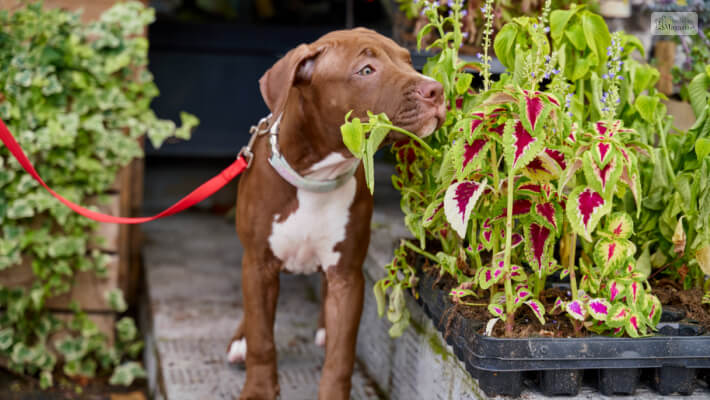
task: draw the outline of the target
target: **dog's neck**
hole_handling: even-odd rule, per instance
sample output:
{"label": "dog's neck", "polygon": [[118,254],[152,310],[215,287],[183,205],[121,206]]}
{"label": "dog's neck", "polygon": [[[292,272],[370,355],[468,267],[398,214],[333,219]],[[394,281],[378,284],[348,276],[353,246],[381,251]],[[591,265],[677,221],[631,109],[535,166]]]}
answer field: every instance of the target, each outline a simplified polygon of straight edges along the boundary
{"label": "dog's neck", "polygon": [[279,148],[283,156],[295,171],[304,176],[316,179],[332,179],[343,173],[353,166],[357,161],[347,150],[340,139],[339,127],[328,126],[327,121],[305,121],[303,117],[305,114],[299,101],[289,101],[284,109],[278,135]]}

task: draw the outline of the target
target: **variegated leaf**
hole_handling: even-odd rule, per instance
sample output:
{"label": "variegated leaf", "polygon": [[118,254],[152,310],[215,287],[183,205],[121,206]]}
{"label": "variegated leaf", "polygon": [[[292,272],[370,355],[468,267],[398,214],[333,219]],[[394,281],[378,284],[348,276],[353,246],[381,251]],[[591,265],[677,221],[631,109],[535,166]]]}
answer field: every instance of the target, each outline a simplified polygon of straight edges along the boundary
{"label": "variegated leaf", "polygon": [[611,234],[614,238],[621,239],[627,239],[631,237],[634,232],[634,228],[633,221],[630,216],[626,213],[622,212],[615,212],[610,215],[607,219],[606,225],[607,225],[606,231]]}
{"label": "variegated leaf", "polygon": [[444,200],[436,201],[429,204],[424,213],[422,218],[422,226],[426,228],[430,226],[434,221],[436,217],[443,208],[444,206]]}
{"label": "variegated leaf", "polygon": [[550,230],[544,226],[534,223],[524,226],[525,232],[525,255],[532,268],[541,276],[542,272],[548,261],[549,254],[551,250],[551,245],[554,241]]}
{"label": "variegated leaf", "polygon": [[649,305],[648,308],[648,319],[651,323],[651,327],[656,327],[660,321],[661,316],[662,312],[662,307],[660,302],[658,298],[654,295],[648,295],[647,297]]}
{"label": "variegated leaf", "polygon": [[565,311],[572,317],[580,321],[584,321],[586,317],[586,309],[581,301],[577,300],[569,301],[565,306]]}
{"label": "variegated leaf", "polygon": [[611,143],[602,141],[592,144],[591,148],[591,152],[587,152],[593,154],[593,158],[597,165],[601,168],[605,166],[615,154],[615,148]]}
{"label": "variegated leaf", "polygon": [[634,338],[641,336],[639,332],[640,330],[640,320],[638,315],[632,313],[628,318],[624,326],[626,331],[628,335]]}
{"label": "variegated leaf", "polygon": [[505,157],[508,168],[512,169],[514,172],[525,166],[535,158],[543,149],[544,143],[541,139],[533,136],[525,129],[520,121],[509,119],[505,125],[503,139]]}
{"label": "variegated leaf", "polygon": [[481,243],[486,249],[490,250],[492,249],[493,229],[492,223],[490,218],[487,218],[484,222],[480,229],[480,235]]}
{"label": "variegated leaf", "polygon": [[472,211],[476,203],[482,194],[485,187],[485,180],[481,182],[466,181],[454,183],[447,189],[444,200],[444,210],[446,218],[451,226],[461,238],[465,238],[467,225]]}
{"label": "variegated leaf", "polygon": [[530,183],[527,183],[520,185],[516,190],[517,193],[524,195],[536,197],[541,194],[541,186],[538,184]]}
{"label": "variegated leaf", "polygon": [[483,268],[482,272],[479,278],[479,286],[484,290],[489,288],[500,281],[504,274],[504,269],[501,262],[498,262],[495,267],[487,267]]}
{"label": "variegated leaf", "polygon": [[559,100],[553,95],[545,92],[537,91],[531,91],[523,89],[523,94],[524,92],[525,96],[530,97],[536,96],[537,97],[544,96],[547,101],[559,107],[560,105]]}
{"label": "variegated leaf", "polygon": [[606,201],[599,193],[588,187],[582,186],[577,186],[569,196],[566,205],[566,209],[567,217],[574,231],[588,241],[592,241],[591,234],[596,227],[601,217],[607,214],[611,208],[611,203]]}
{"label": "variegated leaf", "polygon": [[624,264],[627,260],[628,252],[627,242],[623,240],[613,240],[602,238],[596,244],[594,248],[593,255],[594,261],[601,269],[602,278],[608,275],[613,271]]}
{"label": "variegated leaf", "polygon": [[471,134],[475,136],[477,136],[477,134],[476,130],[484,121],[485,116],[484,113],[480,112],[474,112],[476,113],[472,113],[473,118],[471,124]]}
{"label": "variegated leaf", "polygon": [[601,298],[596,298],[590,300],[587,304],[587,308],[591,316],[595,319],[599,321],[604,321],[607,319],[609,312],[611,308],[611,304],[605,299]]}
{"label": "variegated leaf", "polygon": [[632,281],[629,285],[627,289],[627,301],[631,304],[638,304],[641,302],[645,301],[644,295],[645,295],[642,284],[636,281]]}
{"label": "variegated leaf", "polygon": [[520,288],[516,293],[514,301],[514,304],[518,305],[520,304],[529,298],[532,294],[527,288]]}
{"label": "variegated leaf", "polygon": [[532,96],[524,96],[524,113],[526,120],[530,125],[531,131],[535,131],[538,119],[541,116],[544,106],[542,99],[538,97]]}
{"label": "variegated leaf", "polygon": [[545,226],[554,231],[559,231],[561,227],[560,221],[561,213],[560,206],[553,202],[536,204],[533,208],[533,212],[532,214],[535,221]]}
{"label": "variegated leaf", "polygon": [[527,275],[522,267],[518,265],[512,265],[511,268],[511,279],[524,282],[527,281]]}
{"label": "variegated leaf", "polygon": [[[517,199],[513,201],[513,206],[512,217],[517,218],[526,215],[531,212],[532,202],[527,199]],[[507,218],[507,206],[504,206],[496,219],[503,219]],[[507,198],[502,198],[496,208],[500,209],[500,205],[507,201]]]}
{"label": "variegated leaf", "polygon": [[622,165],[618,161],[618,157],[614,155],[608,157],[608,162],[603,166],[597,163],[593,158],[588,151],[583,157],[585,177],[593,189],[602,194],[606,198],[610,200],[623,171]]}
{"label": "variegated leaf", "polygon": [[489,304],[488,309],[491,315],[500,318],[505,321],[506,315],[503,306],[501,306],[497,304]]}
{"label": "variegated leaf", "polygon": [[608,288],[609,292],[609,298],[612,302],[619,298],[623,297],[623,293],[625,292],[626,288],[623,283],[617,282],[618,281],[613,281],[609,284]]}
{"label": "variegated leaf", "polygon": [[467,175],[471,173],[476,164],[475,161],[485,157],[487,148],[488,140],[484,138],[480,139],[476,139],[470,144],[465,141],[462,141],[463,150],[461,171],[463,175]]}
{"label": "variegated leaf", "polygon": [[545,310],[543,306],[538,300],[532,299],[525,302],[525,304],[529,306],[529,307],[537,317],[541,324],[545,325],[545,320],[544,316],[545,314]]}
{"label": "variegated leaf", "polygon": [[549,312],[554,312],[557,310],[561,311],[565,310],[566,306],[566,304],[562,299],[558,297],[555,301],[554,305],[551,311]]}
{"label": "variegated leaf", "polygon": [[624,304],[620,303],[615,303],[611,308],[608,314],[607,321],[606,320],[607,325],[613,328],[622,327],[626,322],[630,313],[630,311]]}
{"label": "variegated leaf", "polygon": [[640,178],[637,172],[629,173],[629,168],[626,164],[622,169],[622,173],[620,177],[620,181],[626,184],[629,188],[634,198],[638,212],[640,213],[641,209],[640,199],[641,191],[641,185]]}

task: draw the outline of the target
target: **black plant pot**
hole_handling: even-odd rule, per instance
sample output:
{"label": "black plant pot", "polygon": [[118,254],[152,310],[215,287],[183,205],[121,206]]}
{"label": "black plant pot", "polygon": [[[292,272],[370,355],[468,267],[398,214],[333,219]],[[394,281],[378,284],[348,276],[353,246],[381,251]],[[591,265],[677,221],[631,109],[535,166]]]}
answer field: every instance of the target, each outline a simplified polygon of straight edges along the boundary
{"label": "black plant pot", "polygon": [[446,339],[473,378],[478,379],[480,388],[489,396],[500,395],[518,397],[523,389],[523,374],[530,370],[537,374],[540,391],[549,396],[561,395],[574,396],[579,392],[584,372],[597,373],[597,389],[604,395],[633,395],[639,382],[642,378],[641,369],[650,370],[650,386],[663,395],[676,393],[684,395],[692,394],[696,385],[696,379],[703,379],[710,383],[710,336],[697,325],[678,322],[683,316],[671,312],[665,314],[657,335],[645,338],[616,338],[600,336],[593,336],[582,338],[528,338],[510,339],[485,336],[478,333],[486,321],[476,321],[464,317],[460,314],[448,315],[447,311],[454,306],[447,293],[435,287],[435,278],[422,274],[419,282],[420,304]]}

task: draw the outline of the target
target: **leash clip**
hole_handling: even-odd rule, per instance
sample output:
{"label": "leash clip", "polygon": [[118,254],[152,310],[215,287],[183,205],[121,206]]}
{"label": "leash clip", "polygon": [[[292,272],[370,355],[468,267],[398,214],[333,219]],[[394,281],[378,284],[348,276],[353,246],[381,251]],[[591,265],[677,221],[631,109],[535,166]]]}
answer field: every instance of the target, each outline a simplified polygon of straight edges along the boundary
{"label": "leash clip", "polygon": [[250,167],[253,160],[254,155],[251,149],[255,141],[258,136],[262,136],[270,131],[270,127],[269,126],[271,122],[272,114],[270,114],[265,117],[261,118],[257,124],[250,127],[249,131],[251,135],[251,137],[247,145],[243,147],[238,153],[237,158],[243,157],[247,162],[247,168]]}

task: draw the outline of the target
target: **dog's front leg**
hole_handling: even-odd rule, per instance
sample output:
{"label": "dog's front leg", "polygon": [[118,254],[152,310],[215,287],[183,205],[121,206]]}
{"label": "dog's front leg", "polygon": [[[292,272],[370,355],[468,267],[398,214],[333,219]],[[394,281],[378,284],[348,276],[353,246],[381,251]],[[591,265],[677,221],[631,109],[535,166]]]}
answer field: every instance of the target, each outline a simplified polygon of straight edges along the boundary
{"label": "dog's front leg", "polygon": [[242,263],[243,298],[245,311],[244,322],[244,329],[247,345],[246,363],[247,371],[246,382],[240,396],[240,400],[275,400],[279,394],[276,352],[273,333],[276,308],[279,290],[279,268],[273,263],[266,263],[262,260],[257,260],[245,252]]}
{"label": "dog's front leg", "polygon": [[328,283],[328,288],[325,298],[326,353],[319,390],[319,400],[338,400],[349,399],[351,384],[351,377],[354,365],[358,328],[362,310],[364,290],[364,280],[361,262],[350,260],[328,269],[326,275]]}

